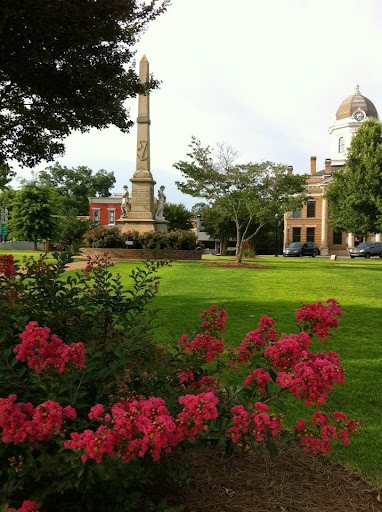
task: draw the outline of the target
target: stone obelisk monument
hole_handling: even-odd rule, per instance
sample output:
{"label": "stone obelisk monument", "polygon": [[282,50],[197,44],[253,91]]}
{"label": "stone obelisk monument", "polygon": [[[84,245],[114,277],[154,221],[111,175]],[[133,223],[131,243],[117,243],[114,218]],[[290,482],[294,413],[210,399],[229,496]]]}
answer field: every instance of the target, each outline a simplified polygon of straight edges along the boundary
{"label": "stone obelisk monument", "polygon": [[[156,229],[156,225],[154,213],[154,186],[156,182],[153,179],[150,169],[150,124],[149,101],[149,93],[145,95],[139,95],[138,106],[137,131],[137,146],[136,169],[131,180],[132,184],[132,188],[130,208],[127,218],[122,218],[117,220],[119,228],[124,231],[129,230],[135,230],[141,233],[152,231]],[[139,72],[139,76],[141,83],[146,83],[149,79],[149,64],[145,54],[140,61]]]}

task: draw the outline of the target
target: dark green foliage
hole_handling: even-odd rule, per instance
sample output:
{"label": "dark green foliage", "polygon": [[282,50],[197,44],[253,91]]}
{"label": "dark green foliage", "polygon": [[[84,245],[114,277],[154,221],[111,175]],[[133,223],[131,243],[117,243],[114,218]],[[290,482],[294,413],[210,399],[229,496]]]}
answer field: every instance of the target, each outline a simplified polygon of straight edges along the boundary
{"label": "dark green foliage", "polygon": [[118,228],[107,228],[100,225],[96,225],[84,234],[83,242],[83,246],[87,247],[98,248],[127,248],[125,243],[126,239]]}
{"label": "dark green foliage", "polygon": [[333,180],[326,191],[331,217],[331,224],[334,230],[351,232],[355,234],[366,235],[370,233],[382,233],[382,125],[376,119],[372,118],[363,123],[356,134],[352,139],[348,152],[345,170],[337,170],[333,175]]}
{"label": "dark green foliage", "polygon": [[38,240],[54,238],[57,232],[57,219],[51,216],[57,213],[57,200],[54,189],[48,186],[41,186],[34,182],[31,182],[24,185],[16,194],[12,206],[12,214],[9,222],[9,226],[12,236],[20,240],[25,240],[32,241],[37,249]]}
{"label": "dark green foliage", "polygon": [[142,249],[158,249],[195,250],[197,241],[194,233],[190,231],[184,231],[180,230],[164,233],[155,231],[141,234],[135,231],[131,231],[123,233],[117,228],[108,228],[101,226],[96,226],[87,232],[84,237],[84,246],[95,248],[119,248]]}
{"label": "dark green foliage", "polygon": [[190,211],[187,210],[184,204],[180,204],[166,203],[164,206],[164,215],[165,219],[169,222],[168,227],[168,231],[183,230],[188,230],[192,228],[192,224],[191,219],[192,215]]}
{"label": "dark green foliage", "polygon": [[106,197],[110,195],[110,190],[114,185],[116,180],[113,172],[108,172],[102,169],[93,174],[92,170],[85,166],[79,166],[75,168],[70,168],[62,166],[58,162],[47,168],[39,173],[39,183],[53,187],[58,192],[58,205],[60,213],[65,214],[72,209],[76,209],[79,215],[89,215],[89,197],[98,196]]}
{"label": "dark green foliage", "polygon": [[75,0],[3,0],[0,4],[0,52],[2,56],[0,66],[1,107],[0,114],[0,165],[14,158],[24,165],[33,166],[43,159],[50,161],[65,150],[61,140],[73,130],[87,131],[92,127],[99,129],[114,125],[126,132],[130,129],[132,122],[124,105],[126,99],[154,88],[159,84],[152,79],[148,85],[141,85],[135,69],[133,48],[147,24],[163,12],[168,4],[168,0],[156,0],[145,2],[134,0]]}
{"label": "dark green foliage", "polygon": [[235,239],[236,235],[236,227],[235,222],[227,209],[222,206],[222,200],[217,200],[210,206],[206,206],[200,210],[203,227],[210,237],[221,241],[221,254],[225,255],[227,246],[230,239]]}
{"label": "dark green foliage", "polygon": [[83,238],[85,234],[90,228],[93,223],[88,220],[77,219],[77,210],[71,210],[64,216],[60,217],[59,222],[59,234],[60,232],[59,249],[61,250],[65,250],[69,248],[69,247],[78,248],[82,243]]}

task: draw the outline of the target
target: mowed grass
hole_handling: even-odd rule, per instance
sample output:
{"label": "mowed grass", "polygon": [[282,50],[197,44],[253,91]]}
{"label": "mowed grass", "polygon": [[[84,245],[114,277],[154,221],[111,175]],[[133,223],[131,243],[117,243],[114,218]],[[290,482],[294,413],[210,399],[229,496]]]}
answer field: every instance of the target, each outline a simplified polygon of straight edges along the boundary
{"label": "mowed grass", "polygon": [[[382,487],[382,260],[344,259],[333,261],[326,259],[260,257],[247,263],[263,264],[267,269],[247,268],[229,268],[208,266],[209,260],[205,259],[200,262],[176,262],[160,270],[161,279],[160,288],[155,304],[159,309],[159,319],[162,323],[155,335],[158,343],[175,344],[181,335],[194,328],[199,322],[198,314],[212,304],[223,305],[228,315],[227,346],[237,346],[246,333],[255,328],[260,316],[267,315],[273,317],[279,332],[297,332],[294,314],[302,302],[307,303],[334,298],[342,305],[343,313],[339,329],[333,333],[331,341],[323,345],[315,341],[314,350],[337,351],[346,370],[346,384],[342,387],[337,386],[330,399],[322,408],[323,412],[343,411],[353,418],[362,419],[366,425],[357,436],[353,437],[350,448],[338,447],[332,457],[366,477],[375,485]],[[305,414],[305,408],[295,400],[288,400],[288,411],[293,420]],[[113,272],[121,273],[125,283],[129,283],[128,275],[136,263],[115,264]],[[242,375],[231,376],[225,378],[242,380]]]}
{"label": "mowed grass", "polygon": [[[30,258],[31,257],[36,260],[42,255],[46,255],[44,251],[26,251],[14,250],[16,251],[2,250],[0,247],[0,255],[7,255],[12,254],[14,257],[14,261],[18,263],[19,265],[23,263],[24,257]],[[52,253],[47,253],[47,259],[45,260],[48,264],[55,263],[57,260],[53,257]],[[75,257],[74,260],[77,261],[86,261],[86,258]]]}

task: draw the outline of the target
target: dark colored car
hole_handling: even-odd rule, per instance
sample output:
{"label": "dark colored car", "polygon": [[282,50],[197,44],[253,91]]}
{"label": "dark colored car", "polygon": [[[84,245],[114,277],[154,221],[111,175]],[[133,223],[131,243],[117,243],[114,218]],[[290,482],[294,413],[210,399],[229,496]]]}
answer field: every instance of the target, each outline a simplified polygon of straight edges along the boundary
{"label": "dark colored car", "polygon": [[320,254],[320,251],[316,244],[312,242],[294,242],[288,246],[283,252],[283,257],[293,257],[310,256],[314,257]]}
{"label": "dark colored car", "polygon": [[362,242],[355,248],[349,249],[349,253],[351,258],[360,257],[369,258],[373,256],[377,256],[382,258],[382,246],[381,242]]}

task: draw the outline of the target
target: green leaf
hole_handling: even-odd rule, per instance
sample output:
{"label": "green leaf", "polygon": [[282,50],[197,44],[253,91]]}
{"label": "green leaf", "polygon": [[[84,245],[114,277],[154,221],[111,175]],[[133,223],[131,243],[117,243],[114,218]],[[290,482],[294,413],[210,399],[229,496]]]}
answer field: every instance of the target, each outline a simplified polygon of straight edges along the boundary
{"label": "green leaf", "polygon": [[277,446],[272,442],[267,441],[266,446],[271,456],[271,457],[275,457],[279,454]]}

